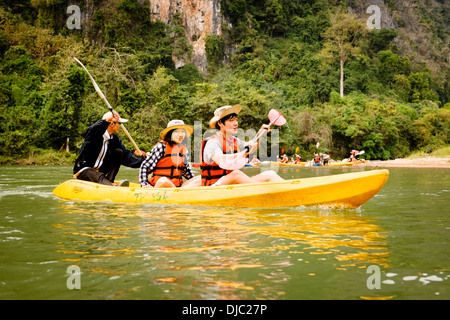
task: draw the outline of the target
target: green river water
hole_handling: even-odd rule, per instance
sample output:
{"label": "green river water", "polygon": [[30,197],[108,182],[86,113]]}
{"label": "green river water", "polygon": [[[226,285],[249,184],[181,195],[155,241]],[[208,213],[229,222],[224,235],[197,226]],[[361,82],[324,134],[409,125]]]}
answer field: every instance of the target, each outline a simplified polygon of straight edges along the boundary
{"label": "green river water", "polygon": [[[24,167],[0,167],[0,299],[140,299],[163,300],[237,300],[360,299],[428,299],[433,300],[450,299],[450,169],[412,168],[389,168],[390,176],[384,188],[371,200],[356,210],[317,208],[248,209],[155,205],[100,203],[61,200],[52,195],[53,188],[71,177],[71,166],[28,166]],[[275,170],[286,179],[333,174],[372,169],[366,167],[338,168],[299,168],[283,167]],[[118,177],[137,182],[138,169],[122,168]],[[261,168],[245,168],[248,174],[260,173]]]}

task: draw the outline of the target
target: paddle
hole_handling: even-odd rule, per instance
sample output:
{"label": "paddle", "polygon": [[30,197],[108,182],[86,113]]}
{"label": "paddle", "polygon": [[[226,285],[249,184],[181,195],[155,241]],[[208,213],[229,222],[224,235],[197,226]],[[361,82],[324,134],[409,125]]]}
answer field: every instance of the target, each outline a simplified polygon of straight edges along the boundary
{"label": "paddle", "polygon": [[[223,169],[228,170],[238,170],[244,167],[248,160],[245,156],[250,150],[250,146],[246,146],[245,150],[232,156],[224,156],[218,165]],[[281,126],[286,123],[286,118],[278,111],[274,109],[270,109],[268,116],[270,121],[269,126],[274,125]],[[255,143],[261,136],[267,132],[267,129],[264,129],[249,142],[249,144]]]}
{"label": "paddle", "polygon": [[[296,147],[294,157],[296,157],[299,155],[297,154],[299,150],[299,147]],[[296,158],[294,161],[294,163],[298,164],[299,162],[300,164],[301,160],[300,161]]]}
{"label": "paddle", "polygon": [[[88,75],[90,79],[93,84],[96,91],[101,98],[106,104],[112,114],[114,114],[114,110],[113,109],[100,89],[94,79],[84,65],[78,59],[74,57],[75,61],[83,68]],[[136,150],[139,150],[140,155],[146,157],[145,153],[141,150],[139,148],[125,127],[121,122],[120,125],[125,133],[128,137]]]}
{"label": "paddle", "polygon": [[[285,124],[286,122],[286,118],[278,111],[274,109],[271,109],[268,115],[270,122],[268,126],[274,125],[281,126]],[[261,136],[267,132],[267,129],[264,129],[264,130],[260,132],[260,134],[254,137],[250,142],[253,143],[257,141]],[[250,146],[246,146],[247,153],[250,149]]]}

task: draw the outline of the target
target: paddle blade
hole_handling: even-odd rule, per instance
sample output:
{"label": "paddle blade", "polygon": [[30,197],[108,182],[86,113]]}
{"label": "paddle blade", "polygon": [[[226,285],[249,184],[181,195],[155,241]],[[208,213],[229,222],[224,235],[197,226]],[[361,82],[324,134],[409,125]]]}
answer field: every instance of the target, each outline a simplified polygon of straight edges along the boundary
{"label": "paddle blade", "polygon": [[218,163],[219,167],[226,170],[238,170],[243,168],[248,162],[248,158],[245,157],[245,150],[244,152],[238,153],[233,156],[231,156],[223,157],[222,161]]}
{"label": "paddle blade", "polygon": [[280,112],[275,109],[271,109],[269,112],[268,116],[271,124],[278,125],[276,126],[281,126],[285,124],[286,123],[286,119]]}

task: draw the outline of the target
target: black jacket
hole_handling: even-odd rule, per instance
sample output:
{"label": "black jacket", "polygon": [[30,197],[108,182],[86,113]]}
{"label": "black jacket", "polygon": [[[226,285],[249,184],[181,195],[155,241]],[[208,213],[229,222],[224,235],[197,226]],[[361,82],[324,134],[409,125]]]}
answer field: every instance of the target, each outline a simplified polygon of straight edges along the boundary
{"label": "black jacket", "polygon": [[[85,130],[83,136],[85,139],[81,147],[78,158],[76,160],[73,170],[74,175],[83,168],[86,167],[94,167],[96,161],[102,148],[103,142],[104,140],[103,135],[107,129],[110,123],[103,119],[98,121]],[[136,157],[124,146],[118,135],[112,134],[108,144],[107,152],[104,158],[103,164],[108,163],[108,160],[111,156],[111,150],[118,148],[122,149],[123,152],[122,165],[134,168],[139,168],[143,160]],[[106,173],[107,172],[102,171],[102,166],[98,171]]]}

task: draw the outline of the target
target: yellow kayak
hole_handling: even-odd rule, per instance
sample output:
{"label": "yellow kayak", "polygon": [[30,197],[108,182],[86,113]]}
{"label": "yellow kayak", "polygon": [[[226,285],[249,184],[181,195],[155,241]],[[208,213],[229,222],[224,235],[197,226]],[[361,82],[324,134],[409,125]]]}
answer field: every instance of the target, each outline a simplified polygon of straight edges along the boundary
{"label": "yellow kayak", "polygon": [[138,184],[130,183],[130,187],[119,187],[102,185],[90,182],[74,179],[63,182],[53,190],[53,194],[63,199],[95,201],[106,201],[128,203],[170,204],[189,205],[225,206],[234,207],[268,207],[328,206],[334,208],[357,208],[366,202],[379,192],[389,177],[389,170],[377,170],[309,178],[286,180],[279,182],[270,182],[208,187],[164,188],[141,188]]}
{"label": "yellow kayak", "polygon": [[325,165],[321,165],[324,166],[352,166],[358,163],[356,162],[332,162]]}
{"label": "yellow kayak", "polygon": [[[311,167],[313,163],[309,162],[303,162],[298,164],[292,163],[282,163],[271,161],[270,163],[273,165],[284,166],[288,166],[299,167],[303,166],[307,167]],[[356,162],[332,162],[325,165],[320,166],[318,167],[327,166],[354,166],[352,165],[363,163],[360,161]]]}
{"label": "yellow kayak", "polygon": [[360,160],[359,160],[355,162],[333,162],[329,163],[326,165],[323,166],[352,166],[356,164],[358,164],[365,163]]}
{"label": "yellow kayak", "polygon": [[297,164],[295,163],[284,163],[272,161],[269,163],[273,165],[284,166],[290,166],[299,167],[304,166],[308,163],[306,162],[302,162]]}

